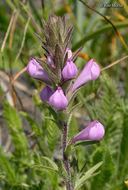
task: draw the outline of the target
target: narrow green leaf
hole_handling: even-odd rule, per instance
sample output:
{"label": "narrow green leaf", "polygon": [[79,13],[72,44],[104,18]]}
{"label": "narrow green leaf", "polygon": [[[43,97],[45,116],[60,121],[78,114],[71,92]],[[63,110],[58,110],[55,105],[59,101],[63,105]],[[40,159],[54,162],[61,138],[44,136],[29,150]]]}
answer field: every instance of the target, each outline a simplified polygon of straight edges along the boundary
{"label": "narrow green leaf", "polygon": [[15,149],[15,155],[16,153],[19,158],[24,157],[28,157],[29,153],[28,143],[25,135],[22,128],[22,124],[21,119],[19,115],[15,109],[10,106],[7,102],[4,102],[4,117],[6,118],[7,126],[9,129],[12,139]]}
{"label": "narrow green leaf", "polygon": [[[0,165],[4,171],[7,177],[7,180],[12,184],[16,183],[17,178],[16,177],[15,171],[11,164],[9,160],[4,153],[1,147],[0,148]],[[6,178],[2,175],[0,175],[0,178]]]}
{"label": "narrow green leaf", "polygon": [[111,180],[112,175],[113,175],[115,170],[114,169],[114,164],[112,160],[111,155],[108,149],[103,147],[100,147],[99,149],[98,147],[92,156],[92,164],[95,165],[95,163],[99,162],[99,161],[103,160],[104,163],[101,168],[101,173],[93,178],[91,184],[91,188],[89,189],[93,190],[102,189],[103,186],[105,190],[106,188],[107,183]]}
{"label": "narrow green leaf", "polygon": [[127,175],[128,167],[127,165],[128,161],[128,118],[127,113],[125,114],[124,112],[124,116],[122,128],[122,137],[120,146],[120,150],[118,164],[118,179],[120,179],[124,180],[126,175]]}
{"label": "narrow green leaf", "polygon": [[76,183],[75,188],[74,190],[78,190],[83,184],[84,182],[85,184],[85,181],[91,177],[92,177],[92,176],[97,169],[104,163],[102,161],[100,162],[87,171],[84,176],[83,176],[79,179],[78,180]]}
{"label": "narrow green leaf", "polygon": [[20,112],[21,115],[27,120],[30,125],[30,126],[35,133],[37,135],[41,135],[42,134],[41,130],[37,124],[28,114],[24,112]]}
{"label": "narrow green leaf", "polygon": [[44,157],[40,157],[48,161],[57,172],[58,170],[58,166],[54,163],[56,162],[53,162],[50,158],[43,156]]}
{"label": "narrow green leaf", "polygon": [[31,168],[39,169],[43,168],[41,169],[44,169],[55,172],[56,174],[57,171],[53,168],[41,165],[35,165],[37,164],[33,165],[32,164]]}
{"label": "narrow green leaf", "polygon": [[64,180],[65,182],[67,180],[68,176],[64,165],[62,160],[58,160],[59,171],[58,169],[59,174]]}
{"label": "narrow green leaf", "polygon": [[70,116],[68,120],[68,142],[70,139],[71,138],[77,134],[78,132],[78,125],[75,117],[71,114],[70,115]]}
{"label": "narrow green leaf", "polygon": [[93,141],[82,141],[75,143],[74,147],[75,146],[76,147],[82,145],[84,146],[91,145],[99,143],[100,142],[95,140]]}

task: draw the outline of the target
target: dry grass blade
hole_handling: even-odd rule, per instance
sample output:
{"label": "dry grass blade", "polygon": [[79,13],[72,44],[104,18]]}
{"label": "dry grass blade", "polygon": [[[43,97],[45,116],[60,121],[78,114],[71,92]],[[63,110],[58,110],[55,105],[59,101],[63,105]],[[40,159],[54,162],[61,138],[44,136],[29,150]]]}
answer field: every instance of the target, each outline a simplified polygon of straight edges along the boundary
{"label": "dry grass blade", "polygon": [[21,4],[25,11],[31,19],[32,22],[38,34],[39,33],[40,35],[41,31],[41,28],[40,27],[35,20],[31,12],[30,8],[24,5],[24,2],[23,4],[20,0],[19,3]]}
{"label": "dry grass blade", "polygon": [[13,84],[14,86],[14,83],[19,77],[21,75],[28,69],[26,67],[23,69],[19,72],[18,72],[11,82],[7,89],[4,93],[4,97],[3,95],[2,98],[0,100],[0,105],[2,101],[3,100],[10,89]]}
{"label": "dry grass blade", "polygon": [[128,58],[128,56],[126,56],[112,63],[105,67],[100,70],[103,71],[112,67],[122,61]]}
{"label": "dry grass blade", "polygon": [[[9,42],[9,67],[10,75],[9,73],[10,82],[13,78],[12,65],[12,63],[11,52],[13,39],[14,33],[16,26],[17,19],[19,14],[19,12],[18,10],[14,17],[10,33]],[[16,109],[17,109],[16,102],[16,91],[14,85],[12,85],[12,90],[13,104]]]}
{"label": "dry grass blade", "polygon": [[14,17],[16,10],[14,10],[12,14],[12,16],[8,27],[7,32],[6,31],[5,37],[2,44],[1,49],[1,55],[3,53],[6,41],[8,37],[10,30],[12,26],[13,21],[15,17]]}
{"label": "dry grass blade", "polygon": [[13,21],[11,30],[10,34],[9,43],[9,48],[11,51],[12,45],[13,37],[16,25],[17,19],[19,14],[18,10],[15,16],[14,15],[14,20]]}
{"label": "dry grass blade", "polygon": [[28,26],[30,19],[30,17],[29,17],[25,26],[23,38],[21,45],[21,46],[15,60],[15,63],[17,61],[21,53],[22,49],[24,45],[26,34]]}

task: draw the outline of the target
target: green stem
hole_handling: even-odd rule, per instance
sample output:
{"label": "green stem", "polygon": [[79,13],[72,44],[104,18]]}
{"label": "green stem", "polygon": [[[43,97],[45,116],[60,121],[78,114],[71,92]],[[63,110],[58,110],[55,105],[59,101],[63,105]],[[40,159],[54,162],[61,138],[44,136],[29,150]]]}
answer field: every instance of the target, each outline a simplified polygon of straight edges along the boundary
{"label": "green stem", "polygon": [[68,178],[66,182],[66,188],[67,190],[71,190],[71,176],[70,178],[71,174],[70,176],[69,162],[67,156],[66,157],[65,152],[67,144],[67,124],[64,124],[63,129],[63,161],[68,177]]}

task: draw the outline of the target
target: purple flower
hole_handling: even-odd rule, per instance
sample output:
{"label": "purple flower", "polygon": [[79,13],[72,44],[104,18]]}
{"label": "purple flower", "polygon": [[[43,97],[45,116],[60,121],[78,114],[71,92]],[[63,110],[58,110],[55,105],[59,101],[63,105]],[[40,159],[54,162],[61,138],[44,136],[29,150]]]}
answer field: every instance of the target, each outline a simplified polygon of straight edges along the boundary
{"label": "purple flower", "polygon": [[77,74],[78,70],[75,64],[69,59],[68,59],[65,66],[62,71],[62,75],[64,80],[67,80],[75,78],[76,74]]}
{"label": "purple flower", "polygon": [[45,103],[48,101],[49,101],[49,99],[53,93],[53,91],[50,87],[46,85],[41,92],[40,95],[41,100]]}
{"label": "purple flower", "polygon": [[51,84],[51,81],[49,79],[49,74],[47,72],[35,58],[31,58],[31,59],[28,64],[27,66],[27,70],[28,74],[34,78],[41,80],[48,84]]}
{"label": "purple flower", "polygon": [[72,52],[68,47],[66,50],[66,53],[68,53],[68,59],[72,57]]}
{"label": "purple flower", "polygon": [[70,141],[73,143],[77,142],[75,141],[86,140],[99,140],[103,137],[105,132],[104,127],[99,121],[96,120],[92,122],[83,130],[75,137]]}
{"label": "purple flower", "polygon": [[54,69],[56,68],[54,63],[54,59],[52,55],[53,54],[49,54],[47,57],[46,63]]}
{"label": "purple flower", "polygon": [[94,61],[92,58],[86,65],[79,75],[74,84],[72,89],[73,93],[75,90],[83,85],[89,81],[94,80],[95,80],[99,77],[100,73],[100,69],[99,65],[95,62]]}
{"label": "purple flower", "polygon": [[57,109],[58,110],[63,110],[67,107],[68,103],[68,101],[65,95],[64,94],[62,89],[60,88],[62,87],[58,87],[58,88],[49,99],[49,101],[50,105]]}

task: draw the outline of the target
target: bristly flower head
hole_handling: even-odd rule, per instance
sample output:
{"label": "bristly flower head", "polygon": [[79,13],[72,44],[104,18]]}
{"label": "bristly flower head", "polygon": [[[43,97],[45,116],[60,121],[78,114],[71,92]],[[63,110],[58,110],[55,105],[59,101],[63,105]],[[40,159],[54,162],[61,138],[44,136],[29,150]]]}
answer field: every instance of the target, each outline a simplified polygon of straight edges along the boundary
{"label": "bristly flower head", "polygon": [[78,88],[82,86],[86,83],[92,80],[95,80],[99,77],[100,73],[100,69],[99,65],[95,62],[94,61],[92,58],[86,65],[79,75],[74,84],[72,90],[73,92]]}
{"label": "bristly flower head", "polygon": [[[55,91],[52,95],[52,90],[48,86],[42,90],[40,97],[43,102],[49,101],[50,105],[59,110],[65,110],[68,105],[67,97],[69,100],[72,96],[72,92],[83,85],[90,80],[94,80],[98,77],[100,73],[100,69],[97,63],[92,59],[89,61],[74,83],[72,90],[71,88],[72,84],[72,80],[76,77],[78,70],[75,64],[78,54],[82,48],[73,53],[70,48],[71,46],[71,40],[73,27],[71,25],[66,31],[66,26],[65,17],[61,18],[56,16],[50,16],[47,21],[47,23],[42,19],[43,28],[43,32],[45,40],[43,40],[37,33],[36,36],[41,42],[45,57],[41,58],[39,62],[34,58],[31,59],[27,66],[27,70],[30,75],[34,78],[38,79],[48,84],[52,85],[52,89]],[[41,65],[41,61],[45,68],[45,70]]]}
{"label": "bristly flower head", "polygon": [[41,100],[45,103],[49,101],[49,99],[53,93],[53,91],[50,87],[46,85],[41,92],[40,95]]}
{"label": "bristly flower head", "polygon": [[104,127],[99,121],[96,120],[92,122],[83,130],[75,137],[71,140],[71,143],[75,143],[77,141],[94,140],[99,140],[103,137],[105,132]]}
{"label": "bristly flower head", "polygon": [[67,80],[75,78],[76,74],[77,74],[78,70],[76,66],[71,60],[72,59],[68,59],[65,66],[62,71],[62,75],[64,80]]}
{"label": "bristly flower head", "polygon": [[27,71],[30,76],[36,79],[42,80],[44,82],[48,84],[51,84],[51,81],[49,79],[49,74],[47,72],[35,58],[31,58],[31,59],[28,64],[27,67]]}
{"label": "bristly flower head", "polygon": [[49,101],[50,105],[54,107],[55,108],[57,109],[55,110],[65,110],[68,105],[68,101],[65,95],[64,94],[64,93],[61,87],[58,87],[58,88],[54,93],[49,99]]}

